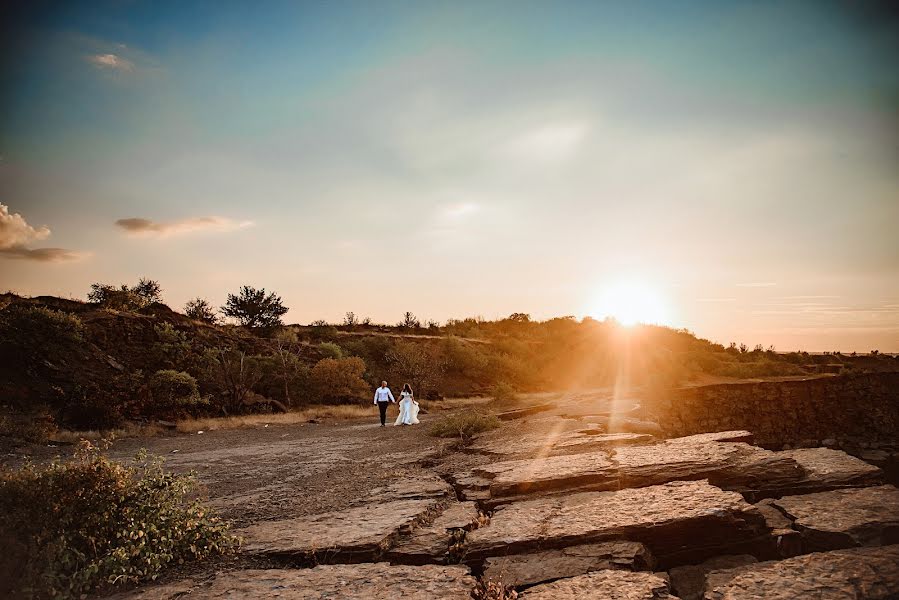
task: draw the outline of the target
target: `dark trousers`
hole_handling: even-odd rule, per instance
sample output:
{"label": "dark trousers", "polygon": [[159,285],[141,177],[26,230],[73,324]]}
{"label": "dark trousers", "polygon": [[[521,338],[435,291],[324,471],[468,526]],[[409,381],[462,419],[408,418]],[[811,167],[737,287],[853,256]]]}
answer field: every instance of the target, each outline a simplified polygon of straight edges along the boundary
{"label": "dark trousers", "polygon": [[380,418],[381,425],[385,425],[386,421],[386,417],[388,405],[389,405],[389,401],[377,402],[379,408]]}

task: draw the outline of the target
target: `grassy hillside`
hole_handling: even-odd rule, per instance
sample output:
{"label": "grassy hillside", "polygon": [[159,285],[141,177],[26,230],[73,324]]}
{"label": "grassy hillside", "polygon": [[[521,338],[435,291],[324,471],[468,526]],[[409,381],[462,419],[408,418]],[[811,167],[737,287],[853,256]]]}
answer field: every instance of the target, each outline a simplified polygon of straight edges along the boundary
{"label": "grassy hillside", "polygon": [[622,327],[613,322],[559,318],[537,323],[520,313],[499,321],[468,319],[421,327],[413,318],[402,327],[366,324],[290,326],[258,329],[204,323],[184,316],[157,302],[135,309],[113,309],[102,305],[50,297],[25,298],[9,294],[0,296],[0,390],[5,428],[40,436],[42,430],[59,425],[74,428],[109,428],[128,420],[174,419],[197,416],[283,411],[314,403],[367,402],[372,387],[386,377],[395,388],[408,380],[422,398],[487,393],[497,386],[523,391],[571,389],[616,384],[667,386],[712,378],[790,376],[837,370],[898,370],[899,360],[889,356],[809,355],[805,353],[778,354],[772,350],[725,347],[697,338],[687,331],[654,326]]}

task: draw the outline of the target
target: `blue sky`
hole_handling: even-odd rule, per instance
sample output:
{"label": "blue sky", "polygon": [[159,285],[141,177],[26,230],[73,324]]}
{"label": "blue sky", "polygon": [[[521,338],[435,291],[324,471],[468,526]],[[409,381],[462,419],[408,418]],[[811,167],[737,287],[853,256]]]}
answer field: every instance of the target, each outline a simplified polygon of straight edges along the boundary
{"label": "blue sky", "polygon": [[[899,217],[897,20],[874,3],[752,3],[444,2],[211,3],[119,1],[34,5],[6,14],[0,98],[0,224],[0,274],[6,287],[21,293],[83,296],[92,281],[122,282],[146,275],[160,280],[173,307],[198,294],[216,303],[244,282],[277,290],[291,307],[287,321],[338,320],[348,310],[392,323],[406,310],[440,320],[477,314],[492,318],[520,310],[539,316],[609,314],[608,289],[639,289],[665,308],[664,321],[714,339],[809,349],[899,350]],[[125,228],[118,220],[144,218],[149,224]]]}

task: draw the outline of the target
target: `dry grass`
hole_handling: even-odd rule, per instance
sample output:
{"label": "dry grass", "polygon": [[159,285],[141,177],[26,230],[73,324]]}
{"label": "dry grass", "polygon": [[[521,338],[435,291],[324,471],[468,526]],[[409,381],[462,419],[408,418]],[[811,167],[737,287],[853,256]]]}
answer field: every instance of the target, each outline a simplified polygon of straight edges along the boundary
{"label": "dry grass", "polygon": [[105,439],[118,439],[130,437],[153,437],[165,431],[164,427],[154,424],[132,424],[130,423],[120,428],[109,430],[101,430],[72,431],[62,429],[49,436],[48,443],[58,442],[65,444],[73,444],[83,440],[95,441]]}
{"label": "dry grass", "polygon": [[[377,418],[377,408],[369,403],[362,405],[315,405],[299,410],[286,413],[241,415],[228,417],[213,417],[189,419],[178,421],[175,430],[181,433],[261,427],[267,425],[287,425],[303,423],[313,420],[347,420],[365,418]],[[63,443],[75,443],[83,439],[92,440],[134,437],[153,437],[171,430],[156,424],[145,425],[129,424],[121,428],[105,431],[73,431],[61,430],[52,436],[52,441]],[[455,398],[438,401],[420,401],[423,412],[431,414],[458,409],[480,406],[491,402],[490,398],[474,397],[472,398]]]}

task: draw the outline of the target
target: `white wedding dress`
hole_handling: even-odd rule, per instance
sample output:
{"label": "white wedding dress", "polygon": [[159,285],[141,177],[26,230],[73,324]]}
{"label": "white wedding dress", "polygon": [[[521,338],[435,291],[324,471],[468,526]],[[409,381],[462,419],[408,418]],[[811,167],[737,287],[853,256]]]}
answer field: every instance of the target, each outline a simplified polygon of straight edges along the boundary
{"label": "white wedding dress", "polygon": [[401,393],[401,398],[399,402],[399,414],[394,424],[395,426],[404,425],[409,425],[420,424],[417,417],[419,410],[419,406],[410,393],[405,391]]}

